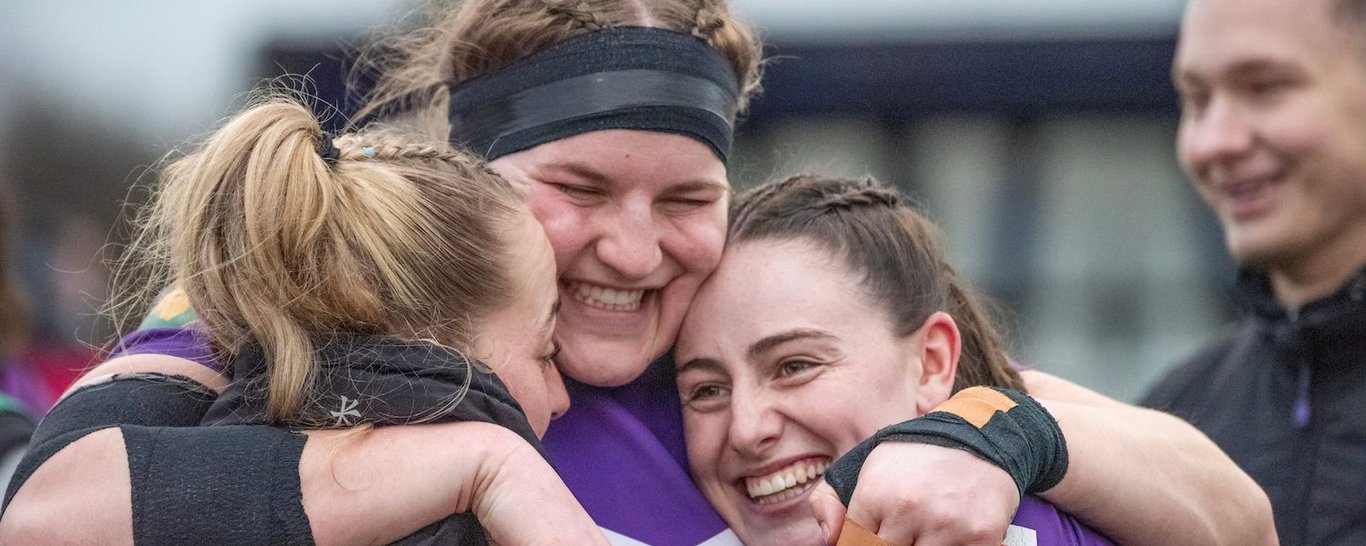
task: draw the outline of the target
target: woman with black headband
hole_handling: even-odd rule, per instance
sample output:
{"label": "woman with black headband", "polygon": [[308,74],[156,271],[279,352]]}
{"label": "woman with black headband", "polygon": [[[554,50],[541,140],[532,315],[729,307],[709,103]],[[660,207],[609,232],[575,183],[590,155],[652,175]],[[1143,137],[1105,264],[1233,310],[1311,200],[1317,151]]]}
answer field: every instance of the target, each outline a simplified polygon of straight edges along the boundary
{"label": "woman with black headband", "polygon": [[[483,0],[467,2],[439,17],[436,25],[379,50],[405,52],[396,64],[379,66],[384,78],[371,111],[387,112],[395,105],[412,107],[417,116],[436,115],[454,142],[486,158],[498,173],[523,186],[554,250],[563,306],[556,337],[564,348],[558,362],[570,382],[571,410],[551,426],[544,441],[552,461],[576,497],[610,536],[624,543],[679,545],[732,543],[734,539],[686,474],[678,402],[666,354],[697,288],[721,258],[729,190],[725,171],[734,120],[758,85],[759,49],[750,32],[718,0],[586,1]],[[1120,435],[1112,450],[1068,450],[1075,468],[1088,469],[1070,481],[1071,498],[1099,530],[1124,537],[1159,520],[1166,529],[1187,530],[1197,543],[1240,539],[1261,516],[1257,490],[1201,436],[1176,422]],[[215,473],[213,460],[157,450],[158,459],[131,468],[107,497],[123,504],[110,510],[91,509],[90,495],[60,503],[62,490],[89,491],[88,477],[129,468],[122,454],[143,449],[106,436],[83,444],[87,466],[58,454],[35,473],[59,476],[26,495],[49,503],[14,502],[37,525],[65,509],[87,510],[91,525],[133,525],[135,537],[155,531],[143,523],[153,511],[204,510],[193,502],[152,503],[186,489],[194,478]],[[328,498],[326,511],[308,512],[315,536],[339,526],[385,525],[374,506],[406,501],[402,494],[337,489],[326,468],[359,468],[398,480],[433,473],[439,452],[464,446],[436,427],[383,429],[393,444],[354,446],[313,435],[302,452],[276,455],[299,458],[303,499]],[[176,320],[181,309],[167,307],[153,313],[152,321],[171,319],[127,336],[115,359],[91,375],[127,370],[185,375],[212,387],[222,386],[192,325]],[[895,459],[895,470],[971,477],[992,471],[992,465],[967,453],[934,447],[951,470],[927,469],[916,460]],[[1008,523],[1019,493],[1014,486],[991,492],[1001,509],[961,511],[963,520]],[[948,490],[897,490],[920,497],[885,501],[943,505],[965,480],[937,480]],[[144,413],[109,417],[175,426],[199,421],[203,408],[182,402],[192,419]],[[1125,492],[1109,488],[1107,472],[1153,476],[1151,488]],[[1067,445],[1087,447],[1114,436],[1112,425],[1080,428]],[[916,511],[862,520],[887,530],[915,528]],[[538,525],[533,506],[503,506],[529,528]],[[215,513],[229,514],[252,501],[251,491],[241,491]],[[193,445],[195,436],[213,437],[213,429],[178,430],[177,445]],[[864,469],[876,468],[882,453],[897,451],[879,448]],[[162,392],[156,396],[184,401],[186,393]],[[409,464],[386,464],[399,453]],[[194,528],[198,521],[186,517],[178,525]],[[1060,388],[1070,399],[1087,396]],[[882,473],[862,482],[876,486]],[[865,488],[852,495],[857,508]]]}

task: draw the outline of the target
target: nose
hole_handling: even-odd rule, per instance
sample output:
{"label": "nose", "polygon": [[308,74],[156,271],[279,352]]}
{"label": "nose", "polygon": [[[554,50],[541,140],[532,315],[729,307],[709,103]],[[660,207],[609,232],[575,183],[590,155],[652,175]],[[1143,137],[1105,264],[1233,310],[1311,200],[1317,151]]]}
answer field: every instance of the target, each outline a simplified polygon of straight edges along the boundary
{"label": "nose", "polygon": [[609,211],[607,220],[604,224],[602,235],[595,246],[598,259],[626,279],[641,279],[649,275],[659,268],[663,260],[663,252],[661,248],[661,227],[656,225],[652,207],[647,203],[628,203]]}
{"label": "nose", "polygon": [[1179,152],[1187,168],[1195,173],[1206,167],[1243,156],[1252,148],[1255,136],[1245,112],[1235,102],[1216,97],[1199,112],[1183,112],[1179,143]]}
{"label": "nose", "polygon": [[566,413],[571,404],[562,376],[558,370],[557,366],[548,366],[546,379],[547,387],[547,396],[548,406],[551,412],[551,420],[557,419]]}
{"label": "nose", "polygon": [[728,443],[736,450],[745,455],[758,456],[777,443],[783,432],[783,417],[773,405],[770,398],[759,393],[738,392],[733,392],[730,408],[731,414]]}

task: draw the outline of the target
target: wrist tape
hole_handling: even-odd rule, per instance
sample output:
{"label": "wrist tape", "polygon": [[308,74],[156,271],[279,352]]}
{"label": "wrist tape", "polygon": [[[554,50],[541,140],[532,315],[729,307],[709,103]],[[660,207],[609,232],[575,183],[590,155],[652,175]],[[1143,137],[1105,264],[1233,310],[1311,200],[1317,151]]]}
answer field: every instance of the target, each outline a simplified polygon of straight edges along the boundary
{"label": "wrist tape", "polygon": [[1066,444],[1057,422],[1037,401],[1020,392],[996,387],[972,387],[961,391],[932,411],[921,417],[886,427],[861,443],[834,463],[826,472],[825,479],[836,491],[845,505],[849,504],[864,462],[873,449],[886,440],[929,444],[969,451],[1005,470],[1014,480],[1021,495],[1045,491],[1056,485],[1064,477],[1068,464]]}

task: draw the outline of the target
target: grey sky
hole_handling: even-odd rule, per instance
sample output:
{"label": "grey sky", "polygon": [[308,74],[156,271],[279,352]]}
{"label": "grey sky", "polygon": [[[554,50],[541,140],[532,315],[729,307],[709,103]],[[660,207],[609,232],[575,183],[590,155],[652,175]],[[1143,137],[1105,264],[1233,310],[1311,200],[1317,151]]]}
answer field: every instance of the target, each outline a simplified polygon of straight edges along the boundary
{"label": "grey sky", "polygon": [[[279,0],[237,0],[226,2],[163,0],[100,2],[89,0],[0,0],[0,125],[18,104],[12,97],[21,89],[58,102],[89,120],[125,128],[144,139],[166,144],[206,129],[227,110],[235,95],[250,86],[253,57],[267,40],[284,36],[325,43],[389,20],[406,3],[397,1]],[[1183,0],[850,0],[821,2],[805,0],[737,0],[734,4],[770,38],[862,41],[884,39],[1018,39],[1037,35],[1082,36],[1171,32]]]}

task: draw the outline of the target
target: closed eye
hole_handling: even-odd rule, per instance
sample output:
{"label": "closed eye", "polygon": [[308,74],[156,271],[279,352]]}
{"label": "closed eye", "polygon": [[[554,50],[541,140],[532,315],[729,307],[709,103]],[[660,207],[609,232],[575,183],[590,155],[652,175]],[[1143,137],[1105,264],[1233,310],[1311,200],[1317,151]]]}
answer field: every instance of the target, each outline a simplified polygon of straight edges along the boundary
{"label": "closed eye", "polygon": [[552,342],[551,346],[547,351],[543,353],[540,359],[542,363],[542,369],[546,369],[555,364],[555,359],[559,356],[562,346],[557,342]]}
{"label": "closed eye", "polygon": [[792,359],[781,362],[777,370],[779,377],[790,377],[813,369],[820,364],[813,361],[804,359]]}
{"label": "closed eye", "polygon": [[570,184],[558,183],[546,183],[552,186],[565,195],[572,197],[589,197],[599,194],[598,190],[590,187]]}

